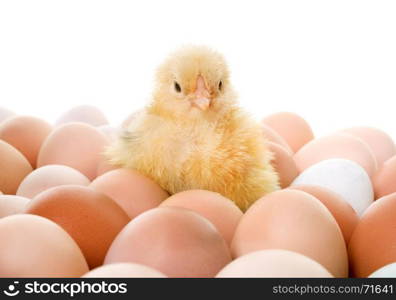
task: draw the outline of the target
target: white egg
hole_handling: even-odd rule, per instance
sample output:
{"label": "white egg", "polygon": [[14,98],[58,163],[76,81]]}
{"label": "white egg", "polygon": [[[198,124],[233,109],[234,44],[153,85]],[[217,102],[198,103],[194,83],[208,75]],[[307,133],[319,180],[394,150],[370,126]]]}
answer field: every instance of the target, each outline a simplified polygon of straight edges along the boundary
{"label": "white egg", "polygon": [[308,168],[293,181],[292,185],[296,185],[307,184],[321,186],[329,189],[337,193],[345,199],[354,209],[359,216],[361,216],[365,210],[374,200],[374,194],[372,184],[368,175],[364,169],[359,165],[352,161],[344,159],[329,159],[320,162]]}
{"label": "white egg", "polygon": [[395,262],[382,267],[374,272],[370,275],[368,276],[371,278],[396,278],[396,262]]}

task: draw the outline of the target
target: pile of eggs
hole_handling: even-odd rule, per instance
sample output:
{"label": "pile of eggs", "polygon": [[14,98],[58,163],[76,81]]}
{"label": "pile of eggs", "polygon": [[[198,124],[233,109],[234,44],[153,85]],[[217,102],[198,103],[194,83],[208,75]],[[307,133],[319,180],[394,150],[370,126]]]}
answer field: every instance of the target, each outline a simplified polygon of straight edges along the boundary
{"label": "pile of eggs", "polygon": [[20,116],[0,107],[0,237],[2,244],[0,251],[0,277],[369,277],[396,277],[396,147],[390,136],[378,129],[366,127],[349,128],[324,137],[315,138],[311,129],[305,120],[293,113],[277,113],[262,119],[263,136],[274,155],[273,164],[280,177],[281,189],[258,199],[244,214],[233,202],[217,193],[203,190],[192,190],[170,195],[155,182],[133,170],[121,169],[108,165],[102,154],[105,148],[135,116],[131,115],[120,127],[110,126],[102,112],[92,106],[80,106],[64,113],[54,125],[33,116]]}

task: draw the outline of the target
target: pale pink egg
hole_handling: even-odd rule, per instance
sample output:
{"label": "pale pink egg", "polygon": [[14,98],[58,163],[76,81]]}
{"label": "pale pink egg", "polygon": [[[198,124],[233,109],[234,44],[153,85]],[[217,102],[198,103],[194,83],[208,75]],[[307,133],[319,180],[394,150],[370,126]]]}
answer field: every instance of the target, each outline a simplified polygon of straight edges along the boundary
{"label": "pale pink egg", "polygon": [[312,185],[297,185],[290,188],[295,189],[303,191],[308,193],[315,197],[324,204],[329,211],[330,211],[337,222],[343,234],[346,243],[348,243],[353,232],[355,228],[359,221],[359,218],[357,214],[350,204],[339,195],[333,191],[324,187]]}
{"label": "pale pink egg", "polygon": [[350,134],[359,138],[363,140],[369,147],[372,151],[375,157],[379,167],[387,160],[391,158],[392,156],[396,155],[396,149],[395,144],[391,137],[380,129],[369,127],[352,127],[354,128],[349,128],[342,131],[342,132]]}
{"label": "pale pink egg", "polygon": [[103,265],[90,271],[82,276],[84,278],[165,278],[165,275],[159,271],[147,266],[139,264],[131,263],[115,263],[111,264]]}
{"label": "pale pink egg", "polygon": [[30,173],[28,176],[26,176],[19,186],[16,194],[23,197],[32,198],[38,194],[52,187],[64,185],[79,185],[86,186],[90,184],[89,179],[84,175],[78,171],[70,167],[62,165],[48,165],[39,168]]}
{"label": "pale pink egg", "polygon": [[298,253],[290,251],[278,249],[273,249],[269,250],[263,250],[250,253],[242,256],[233,261],[222,269],[215,277],[224,278],[236,277],[255,278],[259,277],[264,278],[279,278],[283,277],[294,278],[323,278],[333,277],[322,265],[308,257]]}
{"label": "pale pink egg", "polygon": [[317,163],[324,160],[334,158],[341,158],[351,160],[362,166],[366,171],[370,177],[377,171],[377,163],[373,154],[369,147],[361,139],[345,134],[335,134],[319,138],[310,142],[300,149],[294,156],[297,166],[300,172]]}
{"label": "pale pink egg", "polygon": [[373,178],[373,183],[375,195],[375,199],[377,199],[392,193],[396,192],[396,155],[385,162],[379,169]]}
{"label": "pale pink egg", "polygon": [[218,230],[228,244],[230,244],[236,228],[243,214],[241,210],[230,200],[217,193],[204,190],[190,190],[182,192],[173,195],[164,201],[161,205],[162,206],[180,207],[192,210],[198,213],[210,221]]}
{"label": "pale pink egg", "polygon": [[43,217],[24,214],[19,214],[5,217],[0,220],[0,240],[3,241],[0,251],[0,277],[78,277],[88,272],[88,266],[80,249],[74,240],[59,226],[53,222]]}
{"label": "pale pink egg", "polygon": [[289,154],[293,154],[293,152],[285,140],[274,130],[270,127],[264,124],[261,124],[262,131],[264,136],[268,142],[271,142],[279,145],[283,147]]}
{"label": "pale pink egg", "polygon": [[124,169],[118,169],[107,172],[95,179],[90,185],[90,187],[110,197],[127,213],[130,218],[133,218],[145,211],[156,207],[164,200],[169,197],[169,194],[160,187],[157,183],[145,176],[134,170]]}
{"label": "pale pink egg", "polygon": [[312,130],[308,123],[301,117],[295,113],[287,112],[280,112],[271,115],[264,118],[262,122],[266,125],[270,127],[278,133],[289,145],[293,152],[297,152],[301,147],[313,139],[314,135]]}
{"label": "pale pink egg", "polygon": [[36,167],[37,157],[43,142],[50,133],[52,129],[51,125],[43,120],[29,116],[17,116],[8,119],[0,124],[0,138],[14,147],[24,155],[32,166],[34,168]]}
{"label": "pale pink egg", "polygon": [[110,140],[108,141],[113,141],[117,139],[119,136],[121,132],[121,129],[119,128],[108,125],[101,125],[103,126],[99,126],[98,129],[100,131]]}
{"label": "pale pink egg", "polygon": [[15,214],[23,213],[25,209],[27,204],[30,200],[30,199],[23,197],[12,195],[2,195],[0,192],[0,218]]}
{"label": "pale pink egg", "polygon": [[15,113],[8,109],[1,107],[0,108],[0,123],[11,117],[12,117],[16,114]]}
{"label": "pale pink egg", "polygon": [[288,187],[299,174],[296,164],[293,158],[283,147],[271,142],[268,143],[269,150],[273,153],[274,157],[271,163],[278,174],[279,178],[279,182],[282,189]]}
{"label": "pale pink egg", "polygon": [[61,115],[56,122],[56,125],[60,125],[68,123],[76,122],[80,122],[92,125],[93,126],[99,126],[108,124],[108,120],[102,111],[100,111],[97,107],[89,105],[81,105],[73,108]]}
{"label": "pale pink egg", "polygon": [[348,264],[346,247],[342,233],[336,221],[327,208],[317,199],[311,195],[301,191],[288,189],[274,192],[256,201],[248,210],[242,218],[236,230],[231,248],[234,258],[255,251],[269,249],[283,249],[297,252],[307,256],[321,264],[336,277],[346,277],[348,273]]}
{"label": "pale pink egg", "polygon": [[132,121],[136,119],[144,110],[142,109],[140,109],[132,113],[122,122],[121,127],[122,128],[128,128]]}
{"label": "pale pink egg", "polygon": [[39,153],[37,166],[40,167],[45,165],[56,164],[69,166],[81,172],[91,180],[95,178],[97,173],[97,167],[102,157],[102,153],[108,143],[106,136],[91,125],[80,123],[69,123],[55,129],[45,140]]}
{"label": "pale pink egg", "polygon": [[193,211],[181,208],[172,207],[160,207],[148,211],[133,219],[118,235],[111,246],[106,256],[105,263],[128,262],[138,263],[149,266],[158,270],[170,277],[214,277],[218,271],[231,261],[231,256],[227,244],[212,223]]}

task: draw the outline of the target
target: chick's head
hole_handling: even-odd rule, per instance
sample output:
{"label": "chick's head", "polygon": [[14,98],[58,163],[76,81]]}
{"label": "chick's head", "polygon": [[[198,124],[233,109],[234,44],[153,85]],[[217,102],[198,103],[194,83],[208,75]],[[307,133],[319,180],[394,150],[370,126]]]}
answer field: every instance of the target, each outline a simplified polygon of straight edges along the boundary
{"label": "chick's head", "polygon": [[229,73],[227,65],[222,55],[212,49],[202,46],[187,46],[171,54],[168,58],[158,69],[156,79],[156,87],[152,107],[164,115],[170,115],[181,114],[185,116],[212,116],[230,106],[234,101],[235,96],[229,81]]}

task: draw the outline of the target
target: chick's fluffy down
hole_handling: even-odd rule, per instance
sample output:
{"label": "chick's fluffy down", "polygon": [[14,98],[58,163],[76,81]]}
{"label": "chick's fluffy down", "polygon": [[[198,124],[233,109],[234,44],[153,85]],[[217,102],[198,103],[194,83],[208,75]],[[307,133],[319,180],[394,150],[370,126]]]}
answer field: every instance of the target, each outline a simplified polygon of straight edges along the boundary
{"label": "chick's fluffy down", "polygon": [[[136,170],[151,178],[171,194],[190,189],[203,189],[217,192],[235,202],[242,210],[246,210],[252,203],[264,195],[279,188],[278,177],[271,164],[272,153],[268,150],[259,125],[238,107],[235,101],[235,95],[228,80],[228,72],[225,63],[219,54],[203,47],[185,48],[174,54],[158,70],[156,88],[151,102],[129,126],[122,136],[106,152],[111,164]],[[212,100],[208,110],[203,111],[191,106],[190,100],[197,76],[203,76]],[[175,80],[182,82],[183,93],[171,91]],[[222,81],[221,90],[218,81]]]}

